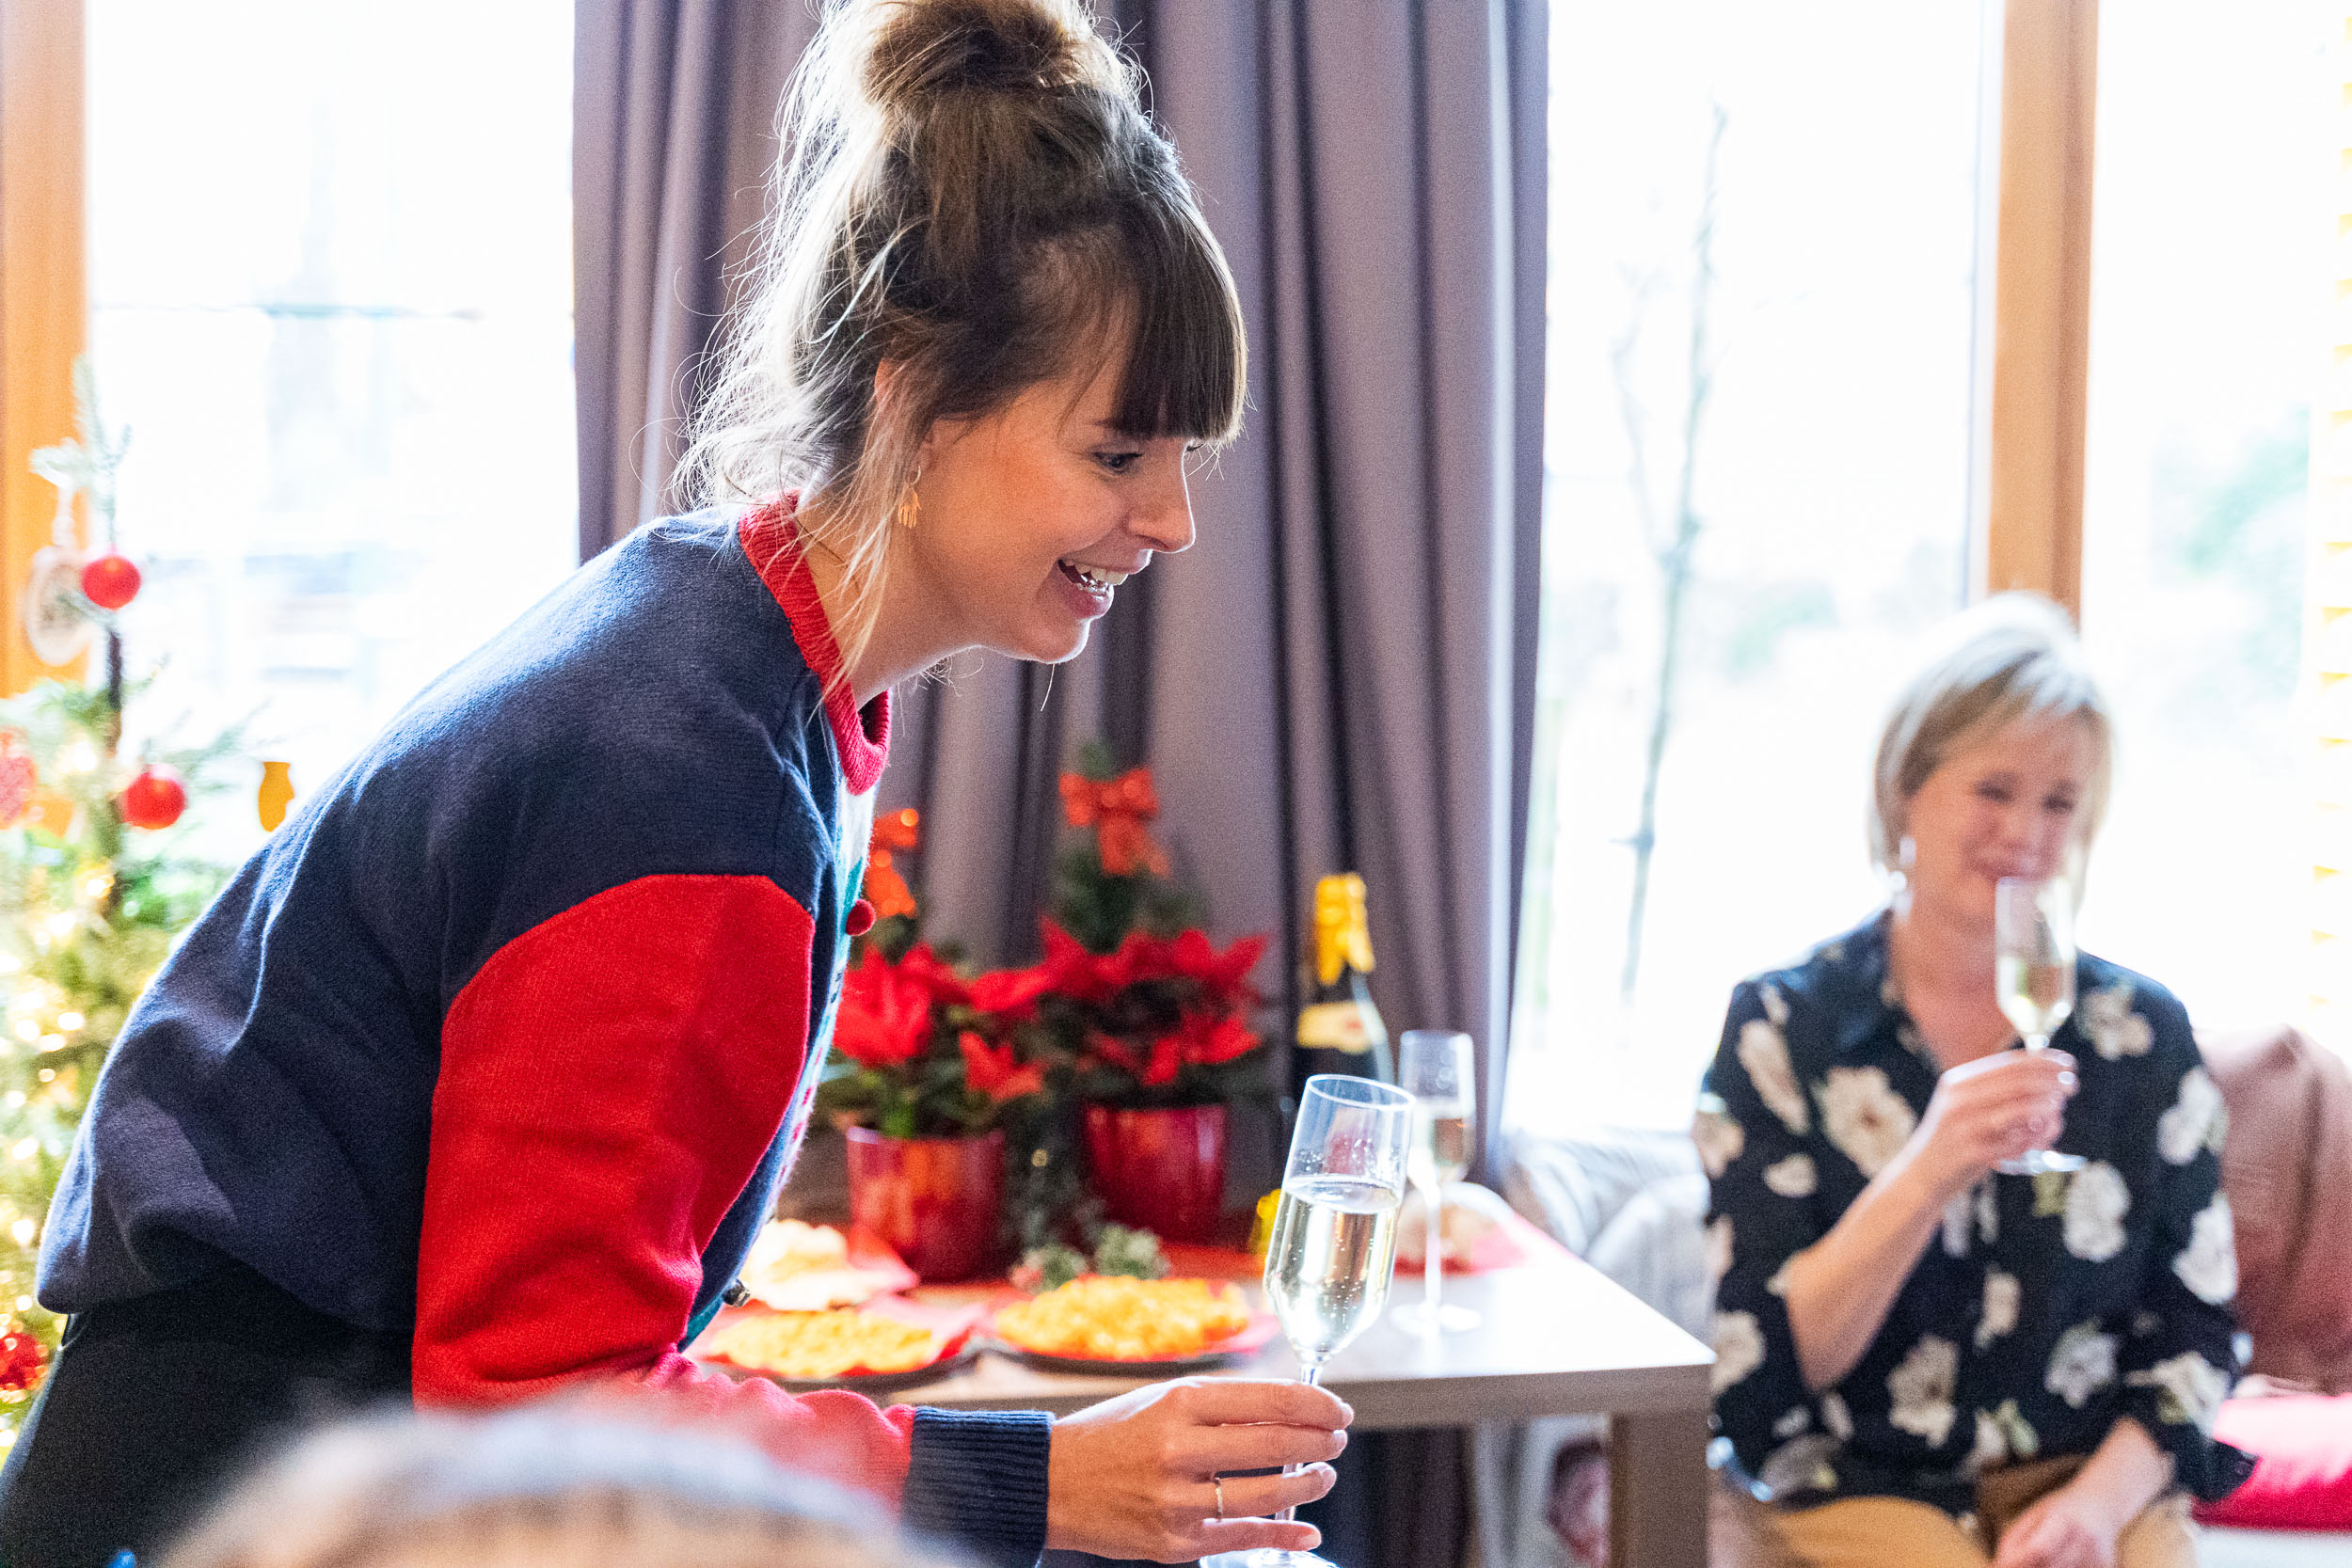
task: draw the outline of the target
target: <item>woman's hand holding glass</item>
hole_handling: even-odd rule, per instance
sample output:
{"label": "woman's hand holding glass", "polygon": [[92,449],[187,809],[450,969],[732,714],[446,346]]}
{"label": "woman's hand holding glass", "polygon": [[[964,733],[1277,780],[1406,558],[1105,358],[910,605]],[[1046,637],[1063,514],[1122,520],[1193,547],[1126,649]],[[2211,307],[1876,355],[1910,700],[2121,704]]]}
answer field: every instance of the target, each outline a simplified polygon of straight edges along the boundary
{"label": "woman's hand holding glass", "polygon": [[2075,1091],[2074,1060],[2066,1053],[2053,1050],[2031,1053],[2005,1050],[1958,1065],[1943,1073],[1907,1151],[1909,1162],[1928,1178],[1942,1200],[1967,1190],[2001,1164],[2055,1141],[2062,1128],[2065,1101]]}
{"label": "woman's hand holding glass", "polygon": [[[1316,1499],[1329,1491],[1335,1474],[1327,1463],[1343,1449],[1353,1411],[1329,1392],[1301,1383],[1271,1380],[1183,1379],[1138,1388],[1056,1421],[1049,1465],[1047,1545],[1117,1559],[1185,1562],[1211,1554],[1263,1547],[1310,1551],[1321,1539],[1314,1527],[1267,1516]],[[1222,1473],[1304,1465],[1282,1474],[1216,1478]]]}

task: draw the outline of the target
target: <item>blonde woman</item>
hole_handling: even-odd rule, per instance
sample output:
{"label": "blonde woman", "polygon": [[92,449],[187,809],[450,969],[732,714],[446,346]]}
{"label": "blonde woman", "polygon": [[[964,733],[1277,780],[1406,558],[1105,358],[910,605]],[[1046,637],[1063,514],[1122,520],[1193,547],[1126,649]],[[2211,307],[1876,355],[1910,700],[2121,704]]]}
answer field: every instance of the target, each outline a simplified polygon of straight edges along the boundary
{"label": "blonde woman", "polygon": [[1073,1416],[955,1414],[707,1379],[680,1352],[720,1305],[801,1141],[837,994],[889,728],[891,686],[969,646],[1047,661],[1074,656],[1125,578],[1192,542],[1185,454],[1233,432],[1243,398],[1243,328],[1230,277],[1174,157],[1139,108],[1137,80],[1077,0],[837,0],[802,75],[766,259],[695,453],[710,509],[638,530],[430,689],[246,865],[137,1006],[98,1088],[46,1228],[39,1292],[73,1323],[0,1497],[0,1559],[18,1568],[79,1568],[151,1544],[258,1433],[300,1412],[383,1397],[490,1406],[595,1378],[676,1392],[757,1427],[774,1452],[863,1490],[986,1560],[1025,1563],[1045,1544],[1172,1560],[1254,1544],[1311,1545],[1315,1530],[1262,1517],[1325,1492],[1350,1412],[1328,1393],[1277,1381],[1159,1385]]}
{"label": "blonde woman", "polygon": [[[2221,1111],[2180,1005],[2156,983],[2087,954],[2077,963],[2078,1006],[2046,1054],[2026,1054],[1994,1001],[1994,902],[1999,879],[2060,875],[2095,837],[2111,769],[2111,721],[2061,614],[2042,602],[2010,596],[1970,612],[1896,703],[1877,752],[1872,850],[1900,886],[1889,908],[1793,965],[1738,987],[1693,1130],[1713,1185],[1708,1241],[1720,1281],[1715,1317],[1715,1427],[1728,1442],[1715,1501],[1715,1561],[1795,1568],[1900,1563],[1910,1568],[2173,1568],[2195,1561],[2185,1496],[2220,1497],[2243,1479],[2246,1457],[2210,1439],[2212,1417],[2232,1381],[2235,1269],[2228,1205],[2217,1185]],[[2000,1177],[1995,1163],[2053,1143],[2089,1162],[2070,1176]]]}
{"label": "blonde woman", "polygon": [[948,1568],[950,1560],[862,1518],[852,1499],[786,1471],[755,1447],[709,1431],[630,1424],[583,1410],[536,1409],[479,1419],[446,1416],[375,1419],[322,1431],[260,1469],[165,1554],[160,1568]]}

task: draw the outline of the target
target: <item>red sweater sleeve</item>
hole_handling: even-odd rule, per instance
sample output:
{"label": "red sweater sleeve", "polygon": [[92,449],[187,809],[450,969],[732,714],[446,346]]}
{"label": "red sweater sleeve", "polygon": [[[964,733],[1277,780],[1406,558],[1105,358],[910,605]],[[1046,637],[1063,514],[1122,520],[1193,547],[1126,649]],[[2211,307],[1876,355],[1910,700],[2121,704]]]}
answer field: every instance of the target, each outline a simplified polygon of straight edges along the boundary
{"label": "red sweater sleeve", "polygon": [[420,1403],[485,1404],[527,1398],[595,1373],[617,1374],[748,1430],[779,1458],[897,1501],[906,1478],[914,1414],[838,1393],[794,1397],[761,1380],[736,1383],[697,1369],[677,1352],[703,1276],[702,1253],[784,1124],[807,1051],[812,918],[795,900],[764,877],[662,876],[629,881],[562,912],[500,948],[460,994],[446,1017],[432,1122],[419,1268],[413,1381]]}

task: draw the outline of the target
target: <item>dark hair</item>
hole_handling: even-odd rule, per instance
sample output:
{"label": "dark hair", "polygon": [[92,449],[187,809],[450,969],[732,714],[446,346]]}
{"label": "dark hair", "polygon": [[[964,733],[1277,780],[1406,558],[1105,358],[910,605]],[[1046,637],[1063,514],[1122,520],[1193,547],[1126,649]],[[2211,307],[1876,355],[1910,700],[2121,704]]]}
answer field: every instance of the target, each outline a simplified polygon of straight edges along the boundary
{"label": "dark hair", "polygon": [[[1079,366],[1089,352],[1125,353],[1112,418],[1123,435],[1227,440],[1238,424],[1246,369],[1242,319],[1230,274],[1170,146],[1141,111],[1136,67],[1103,37],[1081,0],[845,0],[832,8],[786,99],[784,156],[758,259],[703,407],[686,468],[705,502],[757,501],[799,486],[803,526],[844,560],[854,609],[835,633],[850,659],[867,639],[888,554],[888,521],[915,478],[915,453],[935,420],[978,417]],[[887,395],[877,400],[877,370],[888,364]]]}

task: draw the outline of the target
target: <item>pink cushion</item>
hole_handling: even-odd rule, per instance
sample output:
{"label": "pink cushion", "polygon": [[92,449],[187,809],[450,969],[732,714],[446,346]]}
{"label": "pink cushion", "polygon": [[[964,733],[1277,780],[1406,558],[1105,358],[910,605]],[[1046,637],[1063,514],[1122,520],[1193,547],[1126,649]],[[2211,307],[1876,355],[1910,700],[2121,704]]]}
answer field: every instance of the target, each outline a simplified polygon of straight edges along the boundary
{"label": "pink cushion", "polygon": [[2206,1524],[2262,1528],[2352,1529],[2352,1396],[2287,1395],[2227,1400],[2217,1418],[2215,1436],[2258,1456],[2251,1477],[2225,1500],[2198,1506],[2195,1516]]}

